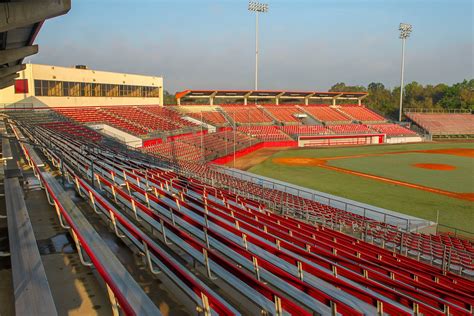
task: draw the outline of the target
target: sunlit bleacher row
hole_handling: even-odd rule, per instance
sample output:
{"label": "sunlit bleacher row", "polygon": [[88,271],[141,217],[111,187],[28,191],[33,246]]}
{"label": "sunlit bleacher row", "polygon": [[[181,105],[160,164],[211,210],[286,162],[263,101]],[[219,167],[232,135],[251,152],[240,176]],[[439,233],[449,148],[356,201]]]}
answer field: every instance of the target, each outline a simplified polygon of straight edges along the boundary
{"label": "sunlit bleacher row", "polygon": [[339,105],[338,110],[343,113],[347,116],[357,121],[366,122],[385,122],[386,120],[385,118],[369,109],[363,106],[359,106],[350,104]]}
{"label": "sunlit bleacher row", "polygon": [[420,113],[414,112],[412,113],[405,113],[408,118],[432,135],[474,135],[474,116],[470,113]]}
{"label": "sunlit bleacher row", "polygon": [[189,116],[196,119],[215,126],[223,126],[228,124],[228,122],[224,116],[220,112],[216,111],[200,111],[202,112],[197,112],[185,113],[185,115]]}
{"label": "sunlit bleacher row", "polygon": [[306,136],[313,135],[324,135],[333,134],[333,131],[322,125],[288,125],[286,126],[279,126],[278,128],[280,129],[287,134],[291,136],[296,138],[298,136],[302,135]]}
{"label": "sunlit bleacher row", "polygon": [[112,113],[105,111],[101,108],[91,107],[82,107],[80,108],[56,108],[55,111],[60,114],[77,122],[82,123],[103,123],[124,131],[134,135],[142,135],[146,134],[150,132],[150,130],[142,126],[133,123]]}
{"label": "sunlit bleacher row", "polygon": [[237,151],[251,146],[261,142],[259,139],[252,137],[238,130],[234,135],[233,131],[223,131],[219,132],[199,135],[188,135],[174,140],[151,146],[144,147],[143,150],[153,154],[175,160],[190,161],[211,161],[214,159],[231,154],[235,150]]}
{"label": "sunlit bleacher row", "polygon": [[359,124],[344,124],[338,125],[340,124],[336,124],[332,125],[328,125],[328,129],[332,130],[335,134],[360,134],[371,133],[372,131],[370,128],[365,125]]}
{"label": "sunlit bleacher row", "polygon": [[401,125],[386,123],[388,124],[370,124],[369,127],[373,130],[382,133],[386,134],[388,136],[417,136],[417,133],[404,127],[400,126]]}
{"label": "sunlit bleacher row", "polygon": [[266,112],[273,116],[277,121],[286,124],[297,124],[300,120],[296,116],[296,115],[305,113],[299,108],[293,105],[275,105],[265,104],[263,106]]}
{"label": "sunlit bleacher row", "polygon": [[264,124],[273,123],[273,119],[266,113],[264,109],[256,106],[246,105],[247,106],[239,105],[221,105],[222,109],[226,112],[229,118],[237,123],[242,124],[250,124],[248,123],[257,124]]}
{"label": "sunlit bleacher row", "polygon": [[316,119],[322,122],[330,124],[336,124],[349,123],[353,120],[333,107],[327,105],[321,104],[315,104],[313,105],[304,106],[301,108],[310,115]]}
{"label": "sunlit bleacher row", "polygon": [[290,141],[293,139],[290,137],[275,126],[238,126],[237,130],[246,134],[252,137],[254,137],[264,141]]}
{"label": "sunlit bleacher row", "polygon": [[[66,166],[66,175],[90,204],[106,213],[114,224],[117,235],[133,239],[148,259],[150,271],[160,270],[162,275],[176,280],[183,291],[201,307],[208,307],[210,313],[226,315],[238,313],[253,314],[258,310],[273,314],[311,315],[316,314],[368,315],[378,314],[403,315],[421,314],[428,315],[471,315],[474,302],[474,283],[449,271],[449,266],[443,266],[446,271],[405,256],[408,244],[394,240],[392,248],[385,243],[386,249],[315,223],[309,218],[305,221],[289,217],[289,212],[282,215],[268,210],[264,204],[253,200],[253,196],[261,196],[261,200],[273,200],[275,205],[294,204],[294,210],[306,214],[312,213],[311,208],[320,208],[329,214],[337,211],[343,222],[343,211],[321,205],[309,204],[309,200],[273,189],[266,189],[256,184],[234,178],[204,165],[184,163],[174,171],[158,167],[153,159],[112,150],[101,144],[90,143],[72,136],[68,138],[49,129],[29,126],[30,135],[45,146],[54,143],[55,151],[48,152],[52,159],[63,159]],[[165,250],[148,237],[152,232],[169,245]],[[364,226],[361,218],[362,231],[378,231],[383,224],[372,222],[374,229]],[[140,229],[135,226],[138,221],[148,223]],[[192,262],[204,268],[191,270]],[[334,215],[328,215],[328,221],[338,221]],[[211,176],[215,185],[209,184],[206,176]],[[214,185],[232,187],[231,191]],[[197,177],[184,176],[192,171]],[[94,160],[94,170],[89,169]],[[380,238],[371,233],[370,238]],[[87,181],[95,181],[93,187]]]}
{"label": "sunlit bleacher row", "polygon": [[55,122],[43,123],[40,125],[46,128],[50,129],[62,134],[68,134],[79,138],[83,138],[87,139],[91,141],[99,141],[103,138],[100,134],[95,131],[80,125],[75,124],[70,122],[65,121],[63,122]]}
{"label": "sunlit bleacher row", "polygon": [[179,131],[183,129],[196,127],[196,125],[183,119],[177,112],[158,106],[144,106],[140,107],[120,106],[114,107],[92,107],[70,108],[55,108],[56,112],[79,123],[104,123],[134,135],[145,135],[154,132],[160,132]]}

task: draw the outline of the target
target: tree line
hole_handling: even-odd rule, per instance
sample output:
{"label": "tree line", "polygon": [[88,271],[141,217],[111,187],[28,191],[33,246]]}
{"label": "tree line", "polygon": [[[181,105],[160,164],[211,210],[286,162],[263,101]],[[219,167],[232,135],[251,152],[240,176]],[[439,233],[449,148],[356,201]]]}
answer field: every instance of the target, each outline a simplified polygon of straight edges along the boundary
{"label": "tree line", "polygon": [[[472,79],[450,85],[443,84],[431,85],[422,85],[415,81],[408,84],[404,87],[403,108],[442,109],[449,110],[458,109],[474,110],[474,79]],[[337,83],[331,87],[330,91],[341,92],[345,91],[352,92],[368,92],[369,96],[363,100],[365,105],[389,117],[396,118],[398,114],[400,95],[400,87],[396,87],[392,89],[387,88],[381,83],[372,82],[367,87],[361,86],[349,86],[344,83]]]}

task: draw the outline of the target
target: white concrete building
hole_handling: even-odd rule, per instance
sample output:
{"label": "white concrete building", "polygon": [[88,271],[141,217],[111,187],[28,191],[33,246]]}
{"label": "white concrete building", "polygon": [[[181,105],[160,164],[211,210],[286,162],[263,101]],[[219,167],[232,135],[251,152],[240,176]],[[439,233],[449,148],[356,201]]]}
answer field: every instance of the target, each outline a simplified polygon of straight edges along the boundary
{"label": "white concrete building", "polygon": [[163,105],[163,77],[120,73],[92,70],[85,67],[64,67],[34,64],[27,64],[25,69],[19,72],[19,77],[15,79],[14,85],[0,90],[0,107],[54,107],[128,105]]}

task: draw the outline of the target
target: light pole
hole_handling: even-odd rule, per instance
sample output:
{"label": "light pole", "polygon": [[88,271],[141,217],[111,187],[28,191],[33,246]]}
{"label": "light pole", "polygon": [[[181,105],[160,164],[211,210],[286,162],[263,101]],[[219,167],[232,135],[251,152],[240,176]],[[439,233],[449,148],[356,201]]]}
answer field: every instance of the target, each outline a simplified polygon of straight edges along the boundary
{"label": "light pole", "polygon": [[256,58],[255,63],[255,90],[258,90],[258,17],[259,13],[264,13],[268,12],[268,4],[265,4],[254,1],[249,1],[248,6],[248,10],[252,12],[255,12],[256,18],[256,22],[255,49]]}
{"label": "light pole", "polygon": [[405,23],[400,23],[399,28],[400,34],[400,38],[402,41],[402,51],[401,72],[401,76],[400,93],[399,114],[399,120],[401,123],[402,117],[403,94],[404,76],[404,69],[405,47],[405,43],[407,38],[409,37],[412,30],[412,25]]}

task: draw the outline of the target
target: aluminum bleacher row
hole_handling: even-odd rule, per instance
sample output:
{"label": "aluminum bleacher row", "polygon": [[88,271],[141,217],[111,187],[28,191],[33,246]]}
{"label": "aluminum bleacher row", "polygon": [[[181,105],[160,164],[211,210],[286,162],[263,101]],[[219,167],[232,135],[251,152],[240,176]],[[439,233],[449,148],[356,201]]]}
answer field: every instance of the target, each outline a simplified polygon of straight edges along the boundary
{"label": "aluminum bleacher row", "polygon": [[245,105],[221,105],[222,109],[227,113],[228,117],[237,123],[244,124],[252,123],[255,124],[264,124],[273,123],[274,120],[266,113],[264,109],[256,106]]}
{"label": "aluminum bleacher row", "polygon": [[399,125],[395,124],[385,123],[387,124],[373,124],[367,125],[373,130],[382,133],[386,134],[388,136],[417,136],[417,133],[413,131]]}
{"label": "aluminum bleacher row", "polygon": [[426,130],[429,134],[436,135],[474,135],[474,116],[470,113],[418,113],[405,113],[405,115],[419,126]]}
{"label": "aluminum bleacher row", "polygon": [[309,105],[301,107],[304,111],[318,120],[327,124],[336,124],[351,123],[352,119],[340,112],[334,108],[327,105],[320,104],[322,105]]}
{"label": "aluminum bleacher row", "polygon": [[202,111],[200,112],[195,112],[185,113],[185,115],[189,116],[198,120],[201,120],[209,124],[220,127],[220,126],[224,126],[229,124],[225,117],[220,112],[214,111]]}
{"label": "aluminum bleacher row", "polygon": [[142,148],[145,151],[163,157],[175,160],[192,161],[211,161],[222,156],[228,155],[235,150],[240,150],[261,142],[259,139],[250,136],[238,130],[235,134],[231,131],[224,131],[220,132],[198,135],[188,135],[185,137],[181,137],[172,141]]}
{"label": "aluminum bleacher row", "polygon": [[134,135],[145,135],[155,131],[161,132],[174,131],[178,131],[187,128],[197,127],[196,125],[181,118],[179,114],[171,110],[156,106],[131,107],[129,106],[118,106],[114,107],[92,107],[70,108],[55,108],[56,112],[79,123],[104,123]]}
{"label": "aluminum bleacher row", "polygon": [[293,137],[296,137],[300,135],[319,135],[334,134],[331,130],[326,127],[322,125],[288,125],[286,126],[279,126],[278,128],[280,129],[287,134]]}
{"label": "aluminum bleacher row", "polygon": [[[469,315],[473,313],[474,297],[474,283],[447,270],[423,263],[392,250],[382,248],[329,228],[277,214],[267,209],[265,205],[242,194],[236,194],[203,182],[204,178],[193,178],[156,165],[154,159],[132,157],[125,152],[117,152],[102,145],[71,137],[58,136],[55,131],[38,126],[25,126],[30,136],[43,145],[54,144],[55,151],[47,151],[51,160],[62,160],[66,175],[75,185],[80,194],[98,211],[108,214],[117,234],[134,241],[145,254],[151,270],[171,279],[200,306],[212,313],[227,315],[236,313],[253,314],[257,311],[273,314],[309,315],[314,314],[370,315],[379,314],[402,315],[422,314],[427,315]],[[258,186],[222,175],[215,171],[215,183],[225,182],[256,190]],[[195,273],[182,263],[186,256],[202,267],[202,273]],[[149,234],[158,235],[168,246],[165,251],[149,238]],[[192,167],[210,171],[208,167],[196,165]],[[295,203],[305,201],[293,196]],[[254,193],[268,194],[261,190]],[[213,291],[205,284],[212,284]]]}
{"label": "aluminum bleacher row", "polygon": [[350,104],[341,104],[337,109],[341,112],[353,119],[358,121],[365,122],[386,122],[385,118],[378,114],[363,106],[359,106]]}
{"label": "aluminum bleacher row", "polygon": [[335,124],[333,125],[328,125],[328,129],[332,130],[335,134],[353,134],[370,133],[372,132],[370,128],[365,125],[359,124]]}
{"label": "aluminum bleacher row", "polygon": [[102,137],[101,135],[94,131],[85,127],[69,122],[66,121],[62,122],[57,122],[41,123],[46,128],[54,130],[60,133],[67,133],[77,137],[89,139],[91,141],[100,141]]}
{"label": "aluminum bleacher row", "polygon": [[302,110],[297,107],[293,105],[274,105],[266,104],[263,106],[265,110],[266,111],[272,115],[276,120],[282,123],[289,124],[294,124],[299,122],[299,120],[294,116],[297,114],[304,114],[303,110]]}
{"label": "aluminum bleacher row", "polygon": [[[45,154],[47,152],[45,145],[38,142],[29,131],[23,129],[26,138],[17,126],[11,125],[16,138],[28,164],[33,171],[45,193],[48,201],[58,216],[58,220],[62,228],[69,230],[79,255],[81,263],[86,266],[94,267],[98,274],[102,278],[109,293],[113,310],[121,309],[126,315],[162,315],[159,310],[132,277],[74,203],[58,182],[45,167],[43,162],[29,142],[34,142],[34,147],[43,146]],[[17,262],[15,269],[24,268],[28,265],[34,264],[32,274],[25,270],[21,276],[23,280],[15,289],[15,295],[21,295],[16,303],[23,305],[15,307],[16,313],[20,315],[57,315],[54,304],[47,300],[47,288],[38,281],[41,259],[38,264],[31,256],[24,262]],[[24,251],[31,249],[31,244],[23,244],[19,250]],[[25,237],[25,225],[20,228],[21,238]],[[60,161],[52,161],[52,166],[58,168]],[[33,244],[37,245],[34,239]]]}
{"label": "aluminum bleacher row", "polygon": [[275,126],[238,126],[237,130],[246,134],[253,137],[260,139],[264,141],[290,141],[293,139]]}

